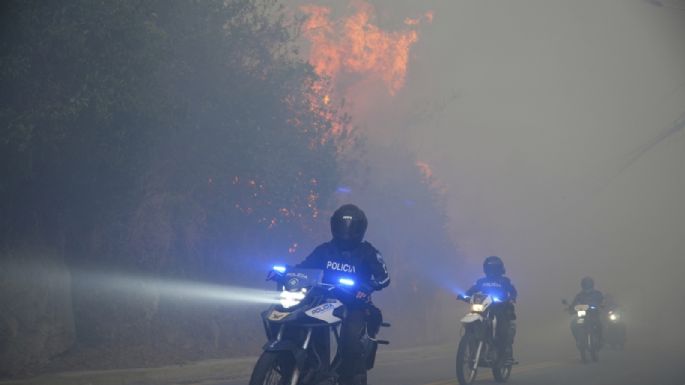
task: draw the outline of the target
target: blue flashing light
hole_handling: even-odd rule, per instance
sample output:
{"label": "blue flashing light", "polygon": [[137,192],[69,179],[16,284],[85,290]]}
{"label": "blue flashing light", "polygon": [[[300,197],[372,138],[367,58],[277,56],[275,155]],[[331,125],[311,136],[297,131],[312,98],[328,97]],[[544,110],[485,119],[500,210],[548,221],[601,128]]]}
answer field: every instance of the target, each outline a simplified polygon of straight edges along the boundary
{"label": "blue flashing light", "polygon": [[339,281],[340,284],[348,286],[354,286],[355,284],[354,280],[346,278],[340,278]]}
{"label": "blue flashing light", "polygon": [[285,273],[286,269],[286,267],[281,265],[275,265],[274,267],[273,265],[273,270],[278,272],[281,273]]}
{"label": "blue flashing light", "polygon": [[336,190],[338,193],[347,194],[351,193],[352,189],[346,186],[341,186],[336,189]]}
{"label": "blue flashing light", "polygon": [[501,302],[500,298],[495,296],[492,297],[494,302]]}

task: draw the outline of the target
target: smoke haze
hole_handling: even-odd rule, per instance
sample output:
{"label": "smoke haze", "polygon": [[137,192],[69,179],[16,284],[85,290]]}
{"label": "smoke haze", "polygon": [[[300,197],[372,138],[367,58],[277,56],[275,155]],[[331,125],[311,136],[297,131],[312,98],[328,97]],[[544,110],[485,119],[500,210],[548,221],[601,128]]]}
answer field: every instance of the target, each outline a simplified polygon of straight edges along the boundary
{"label": "smoke haze", "polygon": [[[683,287],[685,260],[685,4],[682,0],[519,0],[515,1],[399,0],[257,0],[242,2],[118,2],[103,6],[89,2],[8,3],[3,9],[0,86],[11,91],[1,95],[0,123],[7,130],[0,142],[0,258],[0,377],[24,375],[34,370],[106,368],[166,364],[183,360],[258,354],[265,338],[258,310],[275,301],[272,283],[262,279],[273,263],[297,264],[318,244],[329,239],[328,218],[340,203],[360,204],[369,217],[368,239],[382,252],[393,280],[389,288],[373,297],[393,326],[383,334],[396,346],[448,343],[456,347],[464,306],[453,299],[482,275],[482,260],[499,254],[519,291],[516,354],[522,361],[576,354],[561,298],[572,299],[583,276],[593,276],[597,289],[612,296],[623,309],[631,343],[654,356],[685,357]],[[36,260],[20,269],[15,261]],[[139,348],[140,357],[125,353]]]}
{"label": "smoke haze", "polygon": [[582,276],[593,276],[600,290],[613,296],[628,312],[631,339],[682,347],[685,334],[677,328],[685,313],[682,303],[681,275],[685,272],[685,145],[683,123],[685,108],[685,11],[638,1],[517,1],[513,2],[449,1],[398,2],[375,1],[379,24],[391,24],[405,16],[433,10],[436,16],[432,23],[421,27],[418,44],[412,49],[406,88],[393,99],[384,99],[356,120],[375,141],[394,146],[407,146],[432,168],[435,176],[445,187],[451,233],[464,263],[459,265],[454,285],[467,286],[480,275],[480,264],[485,255],[501,255],[519,291],[520,347],[535,339],[571,345],[567,316],[561,310],[560,298],[573,299]]}

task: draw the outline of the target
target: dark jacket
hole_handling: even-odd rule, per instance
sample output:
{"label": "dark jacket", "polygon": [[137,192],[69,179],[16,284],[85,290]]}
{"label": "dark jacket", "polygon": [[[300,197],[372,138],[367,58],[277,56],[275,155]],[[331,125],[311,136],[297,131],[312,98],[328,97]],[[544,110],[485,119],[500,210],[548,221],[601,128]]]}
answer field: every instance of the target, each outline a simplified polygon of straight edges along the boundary
{"label": "dark jacket", "polygon": [[334,242],[326,242],[317,247],[304,261],[297,265],[297,267],[323,269],[324,273],[323,281],[326,283],[336,284],[340,278],[349,278],[354,280],[358,285],[365,286],[374,290],[380,290],[388,286],[390,282],[390,278],[385,264],[379,252],[369,242],[363,242],[356,248],[348,251],[344,251],[335,246]]}
{"label": "dark jacket", "polygon": [[507,276],[486,277],[488,276],[478,279],[475,284],[465,292],[466,296],[471,296],[476,293],[479,292],[497,297],[502,301],[515,301],[517,297],[517,291]]}
{"label": "dark jacket", "polygon": [[593,289],[585,291],[585,290],[578,293],[575,297],[571,305],[570,304],[570,309],[573,309],[574,306],[580,304],[589,305],[598,307],[602,305],[603,301],[603,295],[600,291]]}

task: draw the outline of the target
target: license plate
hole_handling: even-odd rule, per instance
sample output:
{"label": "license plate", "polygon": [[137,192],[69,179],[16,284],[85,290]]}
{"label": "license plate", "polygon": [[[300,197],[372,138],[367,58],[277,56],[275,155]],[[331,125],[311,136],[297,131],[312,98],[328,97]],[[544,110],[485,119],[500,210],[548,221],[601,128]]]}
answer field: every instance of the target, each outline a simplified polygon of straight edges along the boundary
{"label": "license plate", "polygon": [[584,318],[578,318],[577,321],[578,324],[583,324],[584,322]]}

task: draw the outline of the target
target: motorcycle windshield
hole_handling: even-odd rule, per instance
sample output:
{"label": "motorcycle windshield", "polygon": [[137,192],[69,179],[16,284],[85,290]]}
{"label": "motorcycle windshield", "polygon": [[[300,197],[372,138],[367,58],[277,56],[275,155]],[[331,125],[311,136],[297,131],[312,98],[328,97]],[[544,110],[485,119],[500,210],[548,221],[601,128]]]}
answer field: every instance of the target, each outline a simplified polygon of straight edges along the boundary
{"label": "motorcycle windshield", "polygon": [[321,284],[323,277],[323,270],[317,269],[293,268],[285,272],[283,284],[286,291],[299,291],[302,289],[312,287]]}
{"label": "motorcycle windshield", "polygon": [[483,293],[475,293],[471,298],[471,303],[474,304],[483,304],[486,300],[488,296],[489,295],[487,295]]}

